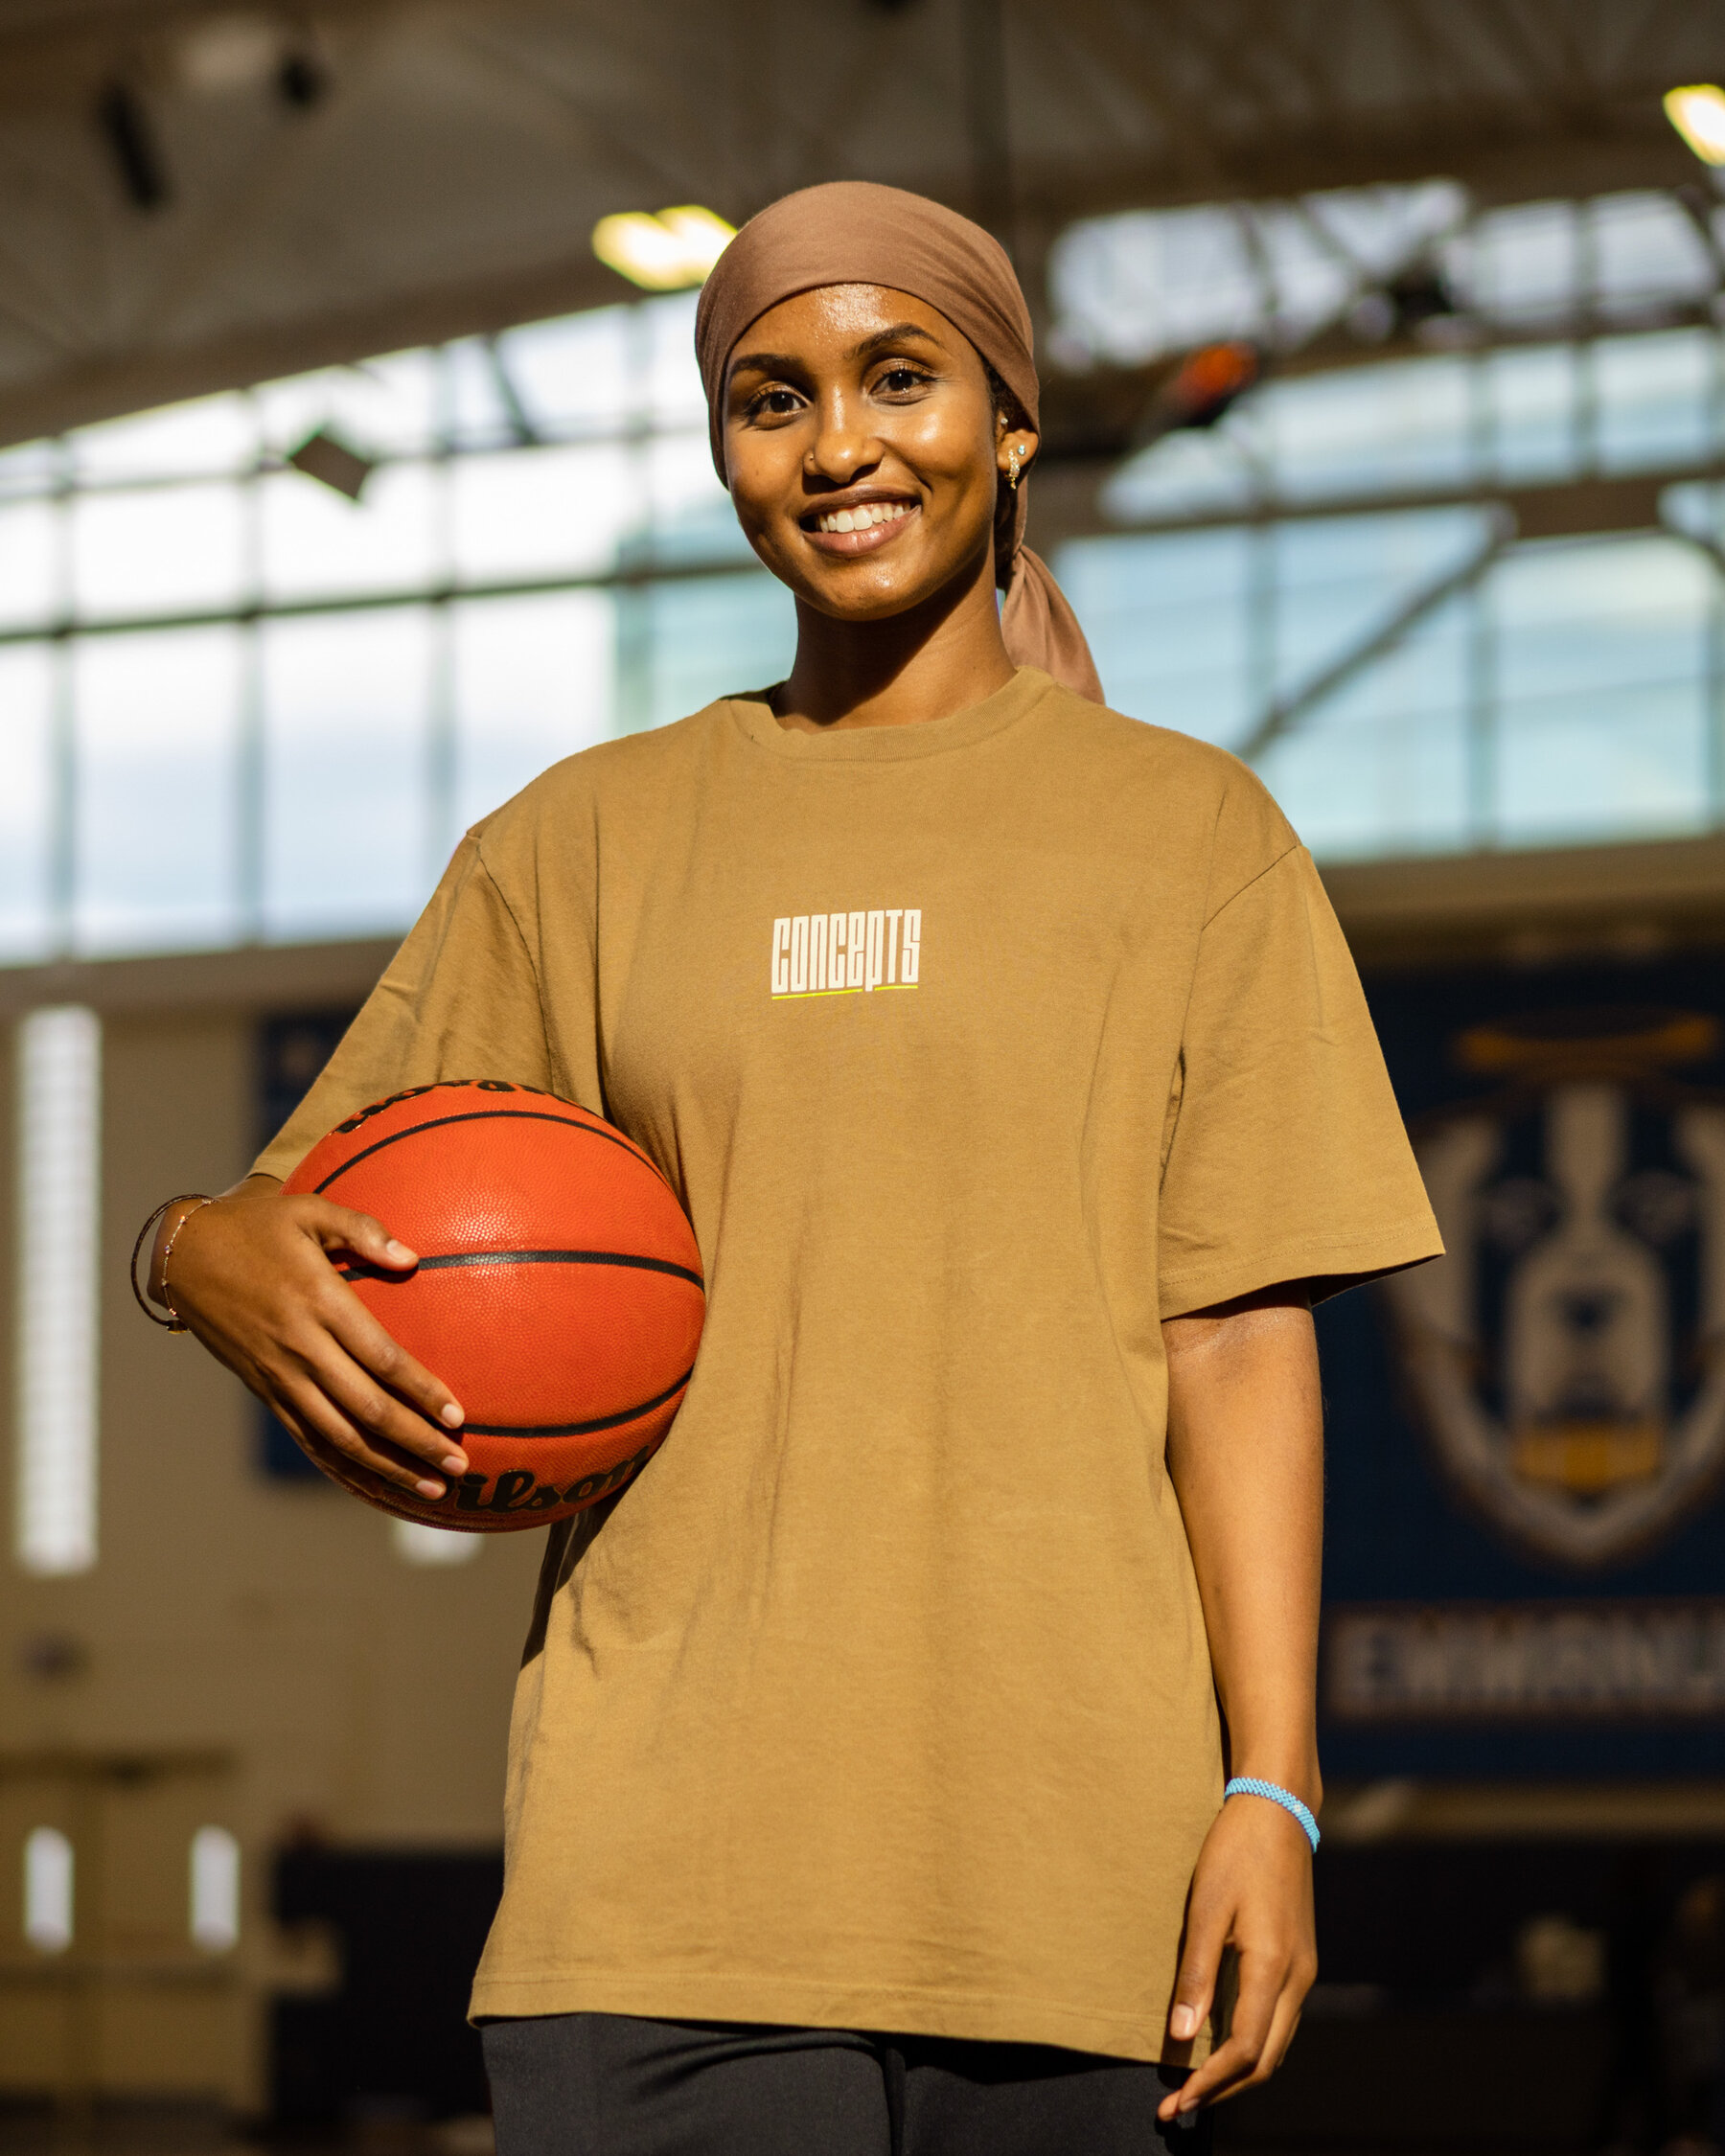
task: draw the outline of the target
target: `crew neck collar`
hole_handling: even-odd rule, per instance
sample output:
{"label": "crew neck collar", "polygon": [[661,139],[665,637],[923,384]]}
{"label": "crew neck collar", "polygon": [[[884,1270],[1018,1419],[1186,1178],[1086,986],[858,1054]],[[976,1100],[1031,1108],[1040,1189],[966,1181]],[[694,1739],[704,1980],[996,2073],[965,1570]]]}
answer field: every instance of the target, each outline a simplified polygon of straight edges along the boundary
{"label": "crew neck collar", "polygon": [[1013,679],[980,701],[940,719],[899,725],[834,729],[820,734],[784,727],[773,713],[765,693],[724,700],[734,722],[752,743],[775,754],[806,763],[880,762],[932,755],[972,745],[1004,730],[1024,716],[1056,686],[1045,672],[1028,666],[1019,668]]}

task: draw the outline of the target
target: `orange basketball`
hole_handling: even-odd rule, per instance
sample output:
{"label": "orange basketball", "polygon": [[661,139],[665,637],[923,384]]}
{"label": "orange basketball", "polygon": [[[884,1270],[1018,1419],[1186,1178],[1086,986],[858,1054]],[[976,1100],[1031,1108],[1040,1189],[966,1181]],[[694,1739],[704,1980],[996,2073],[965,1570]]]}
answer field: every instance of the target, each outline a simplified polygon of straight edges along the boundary
{"label": "orange basketball", "polygon": [[622,1489],[663,1440],[689,1382],[704,1317],[703,1281],[695,1235],[670,1185],[633,1141],[597,1115],[529,1087],[490,1079],[414,1087],[355,1113],[313,1148],[283,1186],[288,1193],[315,1193],[374,1217],[420,1256],[417,1269],[401,1277],[345,1259],[337,1267],[398,1342],[450,1388],[468,1417],[458,1435],[472,1467],[441,1501],[357,1489],[350,1463],[320,1445],[317,1463],[337,1481],[402,1518],[485,1533],[539,1525],[580,1510]]}

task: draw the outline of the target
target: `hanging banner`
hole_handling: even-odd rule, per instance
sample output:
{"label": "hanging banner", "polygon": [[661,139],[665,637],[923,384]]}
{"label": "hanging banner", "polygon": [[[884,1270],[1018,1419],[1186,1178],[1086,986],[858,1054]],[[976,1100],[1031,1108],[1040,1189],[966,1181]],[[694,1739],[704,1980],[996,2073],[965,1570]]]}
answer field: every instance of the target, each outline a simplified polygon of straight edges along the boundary
{"label": "hanging banner", "polygon": [[1725,1766],[1725,968],[1688,959],[1662,964],[1432,975],[1368,983],[1368,994],[1448,1255],[1320,1311],[1331,1453],[1322,1702],[1331,1772],[1714,1772]]}

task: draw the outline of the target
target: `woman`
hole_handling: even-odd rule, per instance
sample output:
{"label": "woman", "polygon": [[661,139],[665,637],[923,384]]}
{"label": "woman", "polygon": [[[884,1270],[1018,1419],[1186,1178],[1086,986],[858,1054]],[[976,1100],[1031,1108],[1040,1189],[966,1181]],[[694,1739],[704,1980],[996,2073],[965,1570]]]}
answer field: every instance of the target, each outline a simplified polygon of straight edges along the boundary
{"label": "woman", "polygon": [[[1071,612],[1022,536],[1038,406],[1027,310],[1003,253],[966,219],[897,190],[843,184],[787,197],[745,227],[707,284],[697,328],[716,460],[756,553],[797,598],[798,649],[785,683],[568,760],[478,827],[326,1072],[244,1185],[187,1218],[172,1247],[165,1296],[310,1449],[432,1496],[464,1468],[458,1405],[358,1308],[326,1253],[410,1267],[383,1224],[277,1187],[317,1135],[363,1102],[435,1077],[510,1076],[576,1099],[627,1128],[677,1184],[702,1245],[710,1304],[697,1373],[669,1441],[622,1498],[551,1532],[511,1734],[507,1889],[474,1987],[504,2149],[805,2156],[1139,2150],[1276,2067],[1315,1970],[1305,1807],[1319,1804],[1314,1716],[1322,1429],[1309,1299],[1438,1250],[1348,956],[1307,858],[1254,778],[1222,752],[1108,712]],[[1227,1950],[1238,1957],[1230,2030],[1209,2040]],[[1260,1789],[1223,1801],[1223,1761]]]}

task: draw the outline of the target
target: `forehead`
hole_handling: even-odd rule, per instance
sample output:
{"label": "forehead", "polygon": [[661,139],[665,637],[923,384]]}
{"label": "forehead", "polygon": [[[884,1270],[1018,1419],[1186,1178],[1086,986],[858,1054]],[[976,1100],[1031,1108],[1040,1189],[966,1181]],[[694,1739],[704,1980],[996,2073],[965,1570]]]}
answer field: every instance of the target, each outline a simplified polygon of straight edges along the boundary
{"label": "forehead", "polygon": [[787,298],[755,319],[739,338],[731,367],[746,363],[753,353],[797,357],[816,367],[838,363],[852,356],[858,345],[894,327],[910,324],[948,352],[967,349],[967,341],[945,316],[925,301],[886,286],[857,283],[820,287]]}

